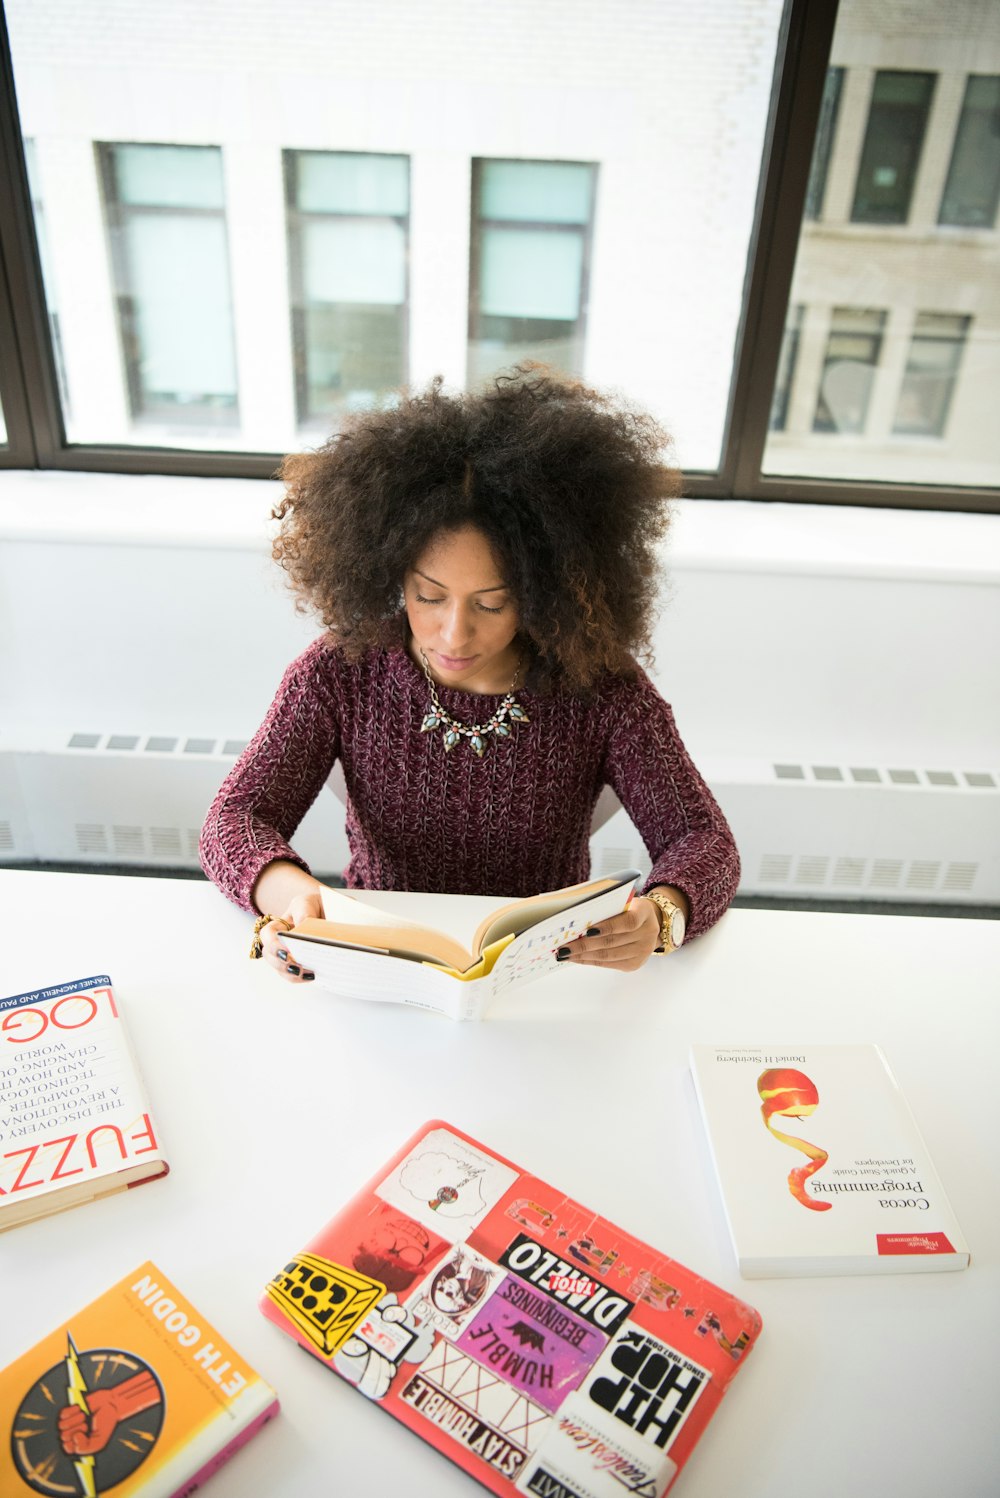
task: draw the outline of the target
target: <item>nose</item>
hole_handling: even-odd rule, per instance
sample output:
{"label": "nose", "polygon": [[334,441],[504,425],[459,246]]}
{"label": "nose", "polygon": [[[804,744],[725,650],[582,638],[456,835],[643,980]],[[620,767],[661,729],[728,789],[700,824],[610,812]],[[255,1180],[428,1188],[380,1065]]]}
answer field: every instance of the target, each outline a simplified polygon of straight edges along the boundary
{"label": "nose", "polygon": [[473,632],[467,612],[460,602],[456,601],[446,606],[441,623],[441,641],[457,656],[463,652],[456,647],[467,646],[471,641]]}

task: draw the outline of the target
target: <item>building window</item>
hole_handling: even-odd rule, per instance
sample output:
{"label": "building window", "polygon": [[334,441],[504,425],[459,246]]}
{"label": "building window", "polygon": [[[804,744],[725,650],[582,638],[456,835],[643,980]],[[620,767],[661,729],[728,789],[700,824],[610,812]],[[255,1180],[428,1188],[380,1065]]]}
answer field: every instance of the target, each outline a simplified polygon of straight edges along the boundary
{"label": "building window", "polygon": [[769,421],[769,431],[785,431],[791,391],[797,359],[803,312],[802,304],[793,304],[789,309],[783,335]]}
{"label": "building window", "polygon": [[47,308],[53,355],[64,416],[70,415],[70,408],[55,280],[52,271],[47,229],[35,143],[33,139],[24,139],[25,162],[31,198],[35,232]]}
{"label": "building window", "polygon": [[917,314],[893,428],[895,434],[943,437],[970,321],[968,316],[928,313]]}
{"label": "building window", "polygon": [[844,75],[844,67],[832,67],[827,71],[812,158],[804,212],[805,219],[816,220],[821,218],[829,165],[835,135]]}
{"label": "building window", "polygon": [[862,433],[865,428],[873,383],[880,356],[886,313],[880,310],[845,308],[834,308],[813,425],[815,432]]}
{"label": "building window", "polygon": [[935,80],[934,74],[890,71],[876,72],[867,127],[858,174],[851,218],[853,222],[884,224],[904,224],[907,219],[920,158]]}
{"label": "building window", "polygon": [[940,224],[991,229],[995,220],[1000,192],[1000,77],[969,76],[939,216]]}
{"label": "building window", "polygon": [[588,163],[500,160],[473,161],[468,382],[472,388],[494,373],[525,359],[540,360],[567,374],[582,374],[596,167]]}
{"label": "building window", "polygon": [[98,146],[111,247],[112,270],[131,415],[186,425],[235,424],[239,419],[221,153],[220,148],[165,145],[107,144]]}
{"label": "building window", "polygon": [[329,424],[338,412],[371,407],[383,401],[407,379],[408,240],[409,232],[409,161],[408,156],[307,151],[284,152],[297,416],[300,425]]}

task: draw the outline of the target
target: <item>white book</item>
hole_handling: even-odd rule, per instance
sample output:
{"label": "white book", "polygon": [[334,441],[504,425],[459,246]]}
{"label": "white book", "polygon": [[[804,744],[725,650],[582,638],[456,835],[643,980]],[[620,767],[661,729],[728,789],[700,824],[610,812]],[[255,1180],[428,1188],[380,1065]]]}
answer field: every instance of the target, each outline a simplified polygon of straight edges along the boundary
{"label": "white book", "polygon": [[641,874],[632,869],[577,885],[509,902],[490,912],[480,924],[467,948],[450,935],[364,903],[364,893],[323,888],[324,919],[308,917],[282,936],[299,964],[314,973],[317,984],[343,997],[419,1007],[458,1021],[479,1021],[495,998],[509,988],[523,986],[558,969],[558,949],[603,920],[616,916],[627,908]]}
{"label": "white book", "polygon": [[691,1066],[740,1271],[744,1277],[815,1276],[954,1270],[968,1267],[969,1250],[912,1113],[880,1048],[872,1044],[751,1047],[692,1046]]}

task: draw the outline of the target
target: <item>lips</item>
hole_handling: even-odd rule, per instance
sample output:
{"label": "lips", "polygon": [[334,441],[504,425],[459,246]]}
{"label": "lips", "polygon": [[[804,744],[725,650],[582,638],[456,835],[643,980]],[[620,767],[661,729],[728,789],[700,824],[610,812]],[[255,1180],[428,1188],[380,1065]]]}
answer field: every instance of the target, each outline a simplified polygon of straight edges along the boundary
{"label": "lips", "polygon": [[475,655],[467,657],[451,657],[439,652],[435,652],[438,660],[445,669],[451,671],[458,671],[466,668],[474,662],[477,658]]}

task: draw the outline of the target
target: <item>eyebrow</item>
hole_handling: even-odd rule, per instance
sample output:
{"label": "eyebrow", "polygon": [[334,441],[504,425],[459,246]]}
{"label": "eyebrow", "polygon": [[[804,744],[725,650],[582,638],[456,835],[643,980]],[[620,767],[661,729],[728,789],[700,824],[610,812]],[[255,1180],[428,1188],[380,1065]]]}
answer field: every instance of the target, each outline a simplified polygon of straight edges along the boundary
{"label": "eyebrow", "polygon": [[[414,573],[420,577],[445,591],[448,591],[446,585],[415,568],[413,569]],[[472,591],[475,593],[488,593],[496,591],[508,591],[508,585],[502,584]]]}

